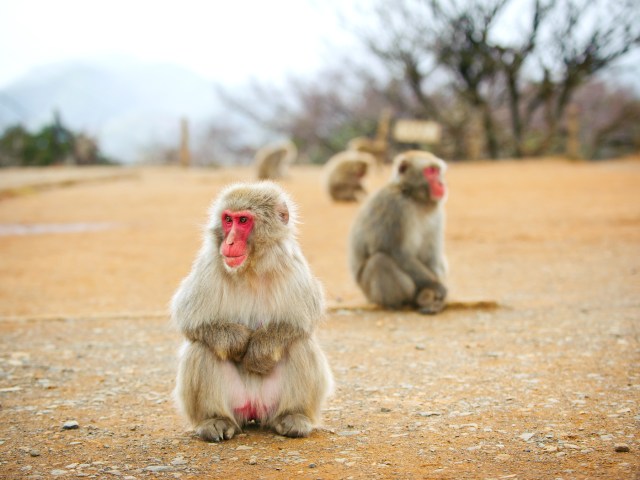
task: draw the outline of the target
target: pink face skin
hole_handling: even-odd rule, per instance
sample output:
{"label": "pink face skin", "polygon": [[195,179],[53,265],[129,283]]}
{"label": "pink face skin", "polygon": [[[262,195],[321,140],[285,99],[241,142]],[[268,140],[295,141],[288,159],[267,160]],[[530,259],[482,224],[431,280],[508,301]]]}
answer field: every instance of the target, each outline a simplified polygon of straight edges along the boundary
{"label": "pink face skin", "polygon": [[220,252],[224,259],[225,263],[228,267],[235,268],[241,266],[248,256],[247,240],[252,230],[254,222],[254,215],[248,211],[240,211],[236,212],[225,210],[222,214],[221,220],[224,237],[220,248]]}
{"label": "pink face skin", "polygon": [[443,198],[446,192],[445,186],[441,180],[440,173],[440,169],[436,166],[427,166],[423,171],[423,174],[428,183],[430,187],[431,197],[434,200],[439,200]]}

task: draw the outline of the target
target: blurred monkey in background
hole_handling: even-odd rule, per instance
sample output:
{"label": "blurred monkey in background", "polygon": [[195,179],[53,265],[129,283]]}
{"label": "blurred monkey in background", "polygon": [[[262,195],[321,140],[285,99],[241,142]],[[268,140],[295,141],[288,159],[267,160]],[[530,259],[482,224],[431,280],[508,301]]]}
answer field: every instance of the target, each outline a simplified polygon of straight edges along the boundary
{"label": "blurred monkey in background", "polygon": [[329,159],[325,167],[325,182],[326,188],[331,198],[336,201],[352,202],[361,200],[366,194],[362,182],[368,171],[375,165],[376,159],[370,154],[364,152],[352,151],[344,151],[338,153]]}

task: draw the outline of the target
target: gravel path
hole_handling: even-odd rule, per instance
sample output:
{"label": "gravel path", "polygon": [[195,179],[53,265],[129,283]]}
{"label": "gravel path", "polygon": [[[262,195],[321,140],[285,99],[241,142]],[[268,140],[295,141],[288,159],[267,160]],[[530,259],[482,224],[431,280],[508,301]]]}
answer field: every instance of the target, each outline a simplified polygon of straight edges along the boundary
{"label": "gravel path", "polygon": [[[171,399],[180,336],[168,326],[166,304],[196,253],[208,204],[223,184],[252,177],[248,169],[218,170],[137,169],[135,175],[107,182],[78,183],[0,199],[0,478],[184,478],[356,478],[498,478],[637,478],[640,473],[639,409],[640,383],[640,161],[587,164],[542,161],[457,164],[450,166],[447,235],[447,250],[451,271],[452,308],[435,317],[368,307],[346,269],[346,235],[357,205],[333,205],[322,193],[319,169],[299,166],[283,184],[301,206],[300,241],[312,267],[325,286],[329,310],[319,335],[336,376],[336,391],[324,410],[324,426],[307,439],[287,439],[252,427],[225,444],[208,444],[195,438],[176,412]],[[371,190],[386,180],[386,170],[369,179]],[[70,225],[107,225],[101,229],[70,229]],[[11,224],[26,227],[20,234],[7,228]]]}

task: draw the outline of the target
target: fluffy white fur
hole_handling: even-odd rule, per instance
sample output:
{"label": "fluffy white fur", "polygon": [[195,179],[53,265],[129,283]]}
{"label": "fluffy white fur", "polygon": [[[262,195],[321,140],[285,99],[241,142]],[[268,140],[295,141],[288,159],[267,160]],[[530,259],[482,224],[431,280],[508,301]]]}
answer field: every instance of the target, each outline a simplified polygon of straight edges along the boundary
{"label": "fluffy white fur", "polygon": [[[263,376],[247,371],[241,363],[219,358],[201,341],[187,341],[181,351],[175,394],[178,406],[197,431],[206,430],[215,419],[223,419],[223,425],[231,424],[225,438],[232,436],[248,420],[240,410],[249,403],[259,414],[257,420],[281,433],[296,437],[308,434],[312,426],[319,422],[321,405],[332,388],[332,376],[326,359],[315,338],[315,329],[324,312],[323,292],[319,281],[313,276],[296,240],[297,209],[291,198],[274,182],[261,182],[252,184],[234,184],[223,190],[210,208],[210,216],[201,248],[188,275],[182,282],[171,302],[172,321],[189,337],[189,332],[220,328],[229,325],[242,325],[255,332],[272,324],[281,324],[303,333],[302,338],[293,342],[270,373]],[[219,251],[222,238],[221,215],[225,209],[250,211],[255,215],[254,230],[250,236],[253,248],[244,264],[236,269],[227,268]],[[295,428],[289,431],[291,420]],[[290,420],[282,421],[287,414]]]}

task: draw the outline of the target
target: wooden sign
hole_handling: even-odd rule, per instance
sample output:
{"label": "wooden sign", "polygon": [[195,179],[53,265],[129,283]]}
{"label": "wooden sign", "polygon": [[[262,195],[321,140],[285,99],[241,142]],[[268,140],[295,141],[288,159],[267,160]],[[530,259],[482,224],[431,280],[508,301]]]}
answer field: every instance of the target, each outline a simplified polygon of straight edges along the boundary
{"label": "wooden sign", "polygon": [[394,123],[393,138],[397,141],[403,143],[418,143],[435,144],[440,142],[441,136],[441,127],[439,123],[431,121],[408,119],[399,119]]}

